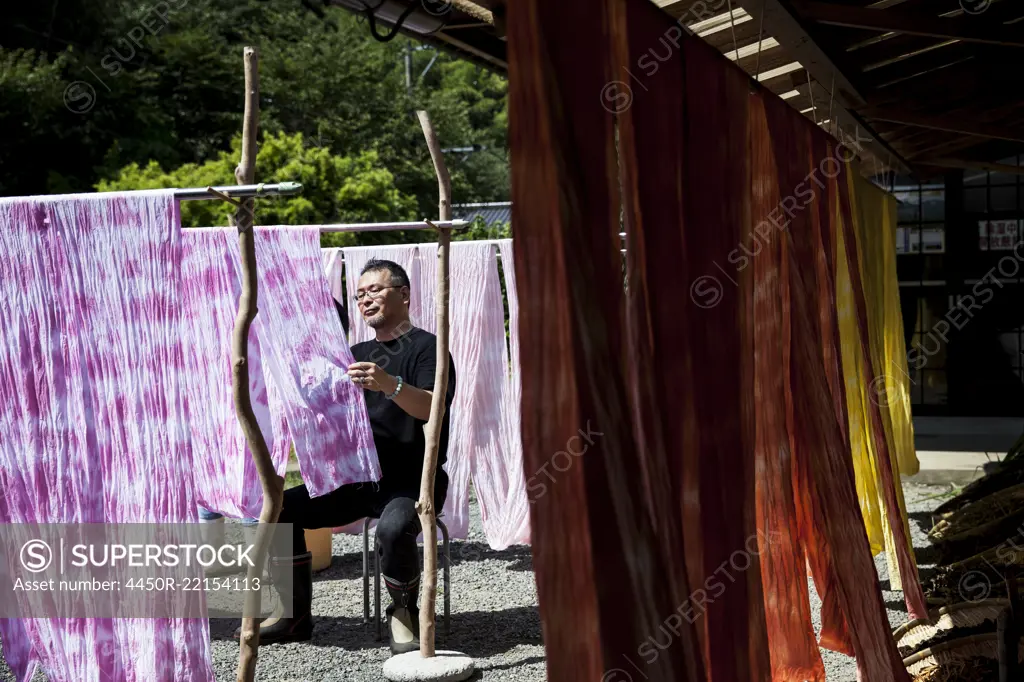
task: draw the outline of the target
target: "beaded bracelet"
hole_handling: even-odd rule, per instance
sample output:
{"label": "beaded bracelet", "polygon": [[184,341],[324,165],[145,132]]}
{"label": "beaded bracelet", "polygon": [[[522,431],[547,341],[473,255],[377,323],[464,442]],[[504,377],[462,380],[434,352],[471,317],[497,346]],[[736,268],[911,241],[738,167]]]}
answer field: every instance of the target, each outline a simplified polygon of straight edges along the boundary
{"label": "beaded bracelet", "polygon": [[402,389],[403,385],[403,380],[401,376],[397,376],[397,385],[395,391],[389,395],[384,396],[389,400],[393,400],[399,394]]}

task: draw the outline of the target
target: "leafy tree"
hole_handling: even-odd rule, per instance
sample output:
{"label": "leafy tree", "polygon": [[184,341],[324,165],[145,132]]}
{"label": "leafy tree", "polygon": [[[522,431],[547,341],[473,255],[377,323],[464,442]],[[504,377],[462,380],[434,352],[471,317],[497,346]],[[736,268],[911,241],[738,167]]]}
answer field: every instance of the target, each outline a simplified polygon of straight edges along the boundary
{"label": "leafy tree", "polygon": [[[266,225],[300,225],[416,219],[415,198],[401,193],[395,186],[393,175],[382,166],[375,151],[362,151],[350,156],[338,156],[323,148],[306,146],[302,134],[281,134],[266,135],[256,157],[257,178],[278,181],[289,180],[301,182],[304,187],[300,195],[259,200],[255,223]],[[99,181],[96,188],[100,191],[128,190],[234,184],[234,169],[240,154],[241,137],[235,137],[231,152],[221,152],[216,159],[200,164],[189,163],[166,173],[155,160],[143,167],[133,163],[124,168],[115,179]],[[195,201],[182,204],[182,224],[190,227],[226,225],[233,208],[229,203],[217,201]],[[357,243],[356,235],[347,233],[324,234],[323,245],[343,246]]]}
{"label": "leafy tree", "polygon": [[162,170],[215,162],[241,130],[242,97],[241,46],[254,43],[261,51],[261,129],[267,134],[302,133],[305,147],[316,145],[355,162],[365,152],[376,152],[375,165],[392,173],[394,186],[403,196],[415,198],[416,216],[436,214],[436,186],[428,153],[413,112],[420,107],[428,109],[444,146],[482,145],[485,150],[467,155],[448,155],[456,202],[501,200],[508,194],[505,81],[501,76],[441,54],[421,79],[420,75],[435,54],[432,49],[413,52],[413,88],[406,90],[403,51],[412,45],[402,38],[383,44],[372,39],[365,24],[339,8],[328,8],[323,19],[308,11],[299,0],[241,3],[225,0],[165,0],[145,4],[124,0],[61,0],[58,12],[51,1],[8,6],[0,26],[0,123],[17,133],[0,143],[0,193],[13,194],[87,191],[101,181],[120,177],[133,164],[144,170],[154,160]]}

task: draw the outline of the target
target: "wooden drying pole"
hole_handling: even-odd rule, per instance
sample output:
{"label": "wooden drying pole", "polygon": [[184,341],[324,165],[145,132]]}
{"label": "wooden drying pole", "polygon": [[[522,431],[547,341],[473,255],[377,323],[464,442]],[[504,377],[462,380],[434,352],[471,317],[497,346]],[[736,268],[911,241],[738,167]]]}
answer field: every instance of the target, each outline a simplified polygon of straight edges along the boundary
{"label": "wooden drying pole", "polygon": [[[254,200],[250,198],[240,202],[232,201],[238,208],[232,221],[238,231],[242,286],[232,339],[232,380],[235,411],[258,472],[263,491],[263,501],[255,543],[255,561],[247,570],[247,584],[253,584],[261,575],[272,533],[272,524],[276,523],[283,505],[284,479],[277,475],[265,440],[260,430],[252,407],[249,386],[248,342],[250,327],[258,312],[258,278],[254,239]],[[259,109],[258,49],[254,47],[244,47],[245,98],[241,158],[235,172],[237,185],[250,185],[254,183]],[[246,594],[240,640],[240,654],[236,677],[237,682],[254,682],[257,663],[259,640],[258,619],[253,615],[260,613],[261,591],[249,590]]]}
{"label": "wooden drying pole", "polygon": [[[426,444],[419,499],[416,505],[424,540],[424,571],[423,598],[419,615],[420,627],[420,653],[425,658],[435,657],[435,607],[437,583],[437,556],[436,519],[433,496],[441,426],[445,411],[449,368],[449,327],[448,306],[449,298],[448,257],[451,228],[437,226],[430,222],[438,231],[438,249],[436,317],[437,344],[435,377],[429,419],[424,428]],[[439,221],[451,221],[450,179],[436,135],[426,111],[416,111],[430,152],[439,186]]]}

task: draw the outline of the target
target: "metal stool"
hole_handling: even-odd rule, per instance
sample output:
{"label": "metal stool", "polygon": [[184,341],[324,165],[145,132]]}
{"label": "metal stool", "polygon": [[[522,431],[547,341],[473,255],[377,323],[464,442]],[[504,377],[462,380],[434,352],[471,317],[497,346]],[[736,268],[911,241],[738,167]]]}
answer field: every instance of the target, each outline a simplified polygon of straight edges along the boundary
{"label": "metal stool", "polygon": [[[450,625],[450,591],[449,587],[450,547],[448,529],[438,516],[436,523],[442,534],[442,551],[439,556],[443,571],[444,596],[443,601],[443,612],[444,622],[443,637],[446,642],[449,633]],[[366,517],[363,523],[363,570],[364,626],[370,623],[369,608],[369,526],[372,520],[377,520],[377,517]],[[382,631],[380,579],[381,575],[380,557],[375,533],[374,542],[374,590],[375,594],[374,609],[374,618],[376,622],[376,641],[381,641],[383,637]]]}

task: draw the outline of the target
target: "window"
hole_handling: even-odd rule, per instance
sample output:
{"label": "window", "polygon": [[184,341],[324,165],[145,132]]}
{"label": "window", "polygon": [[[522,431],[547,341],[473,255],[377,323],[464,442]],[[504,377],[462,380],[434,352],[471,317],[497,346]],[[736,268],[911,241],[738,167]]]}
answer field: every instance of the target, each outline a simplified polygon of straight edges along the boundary
{"label": "window", "polygon": [[[1016,174],[990,171],[966,171],[964,175],[964,206],[967,213],[989,214],[994,213],[1014,213],[1024,208],[1021,187],[1024,177]],[[1001,164],[1011,166],[1024,166],[1024,154],[1001,160]]]}
{"label": "window", "polygon": [[942,225],[922,228],[916,227],[898,227],[896,231],[896,254],[927,253],[945,253],[945,234]]}
{"label": "window", "polygon": [[941,183],[924,185],[908,184],[894,187],[892,191],[898,202],[898,225],[896,231],[897,272],[901,287],[912,288],[916,299],[913,331],[908,348],[908,358],[911,401],[913,405],[943,406],[947,404],[946,343],[942,328],[935,329],[935,325],[948,313],[949,306],[945,277],[945,186]]}

